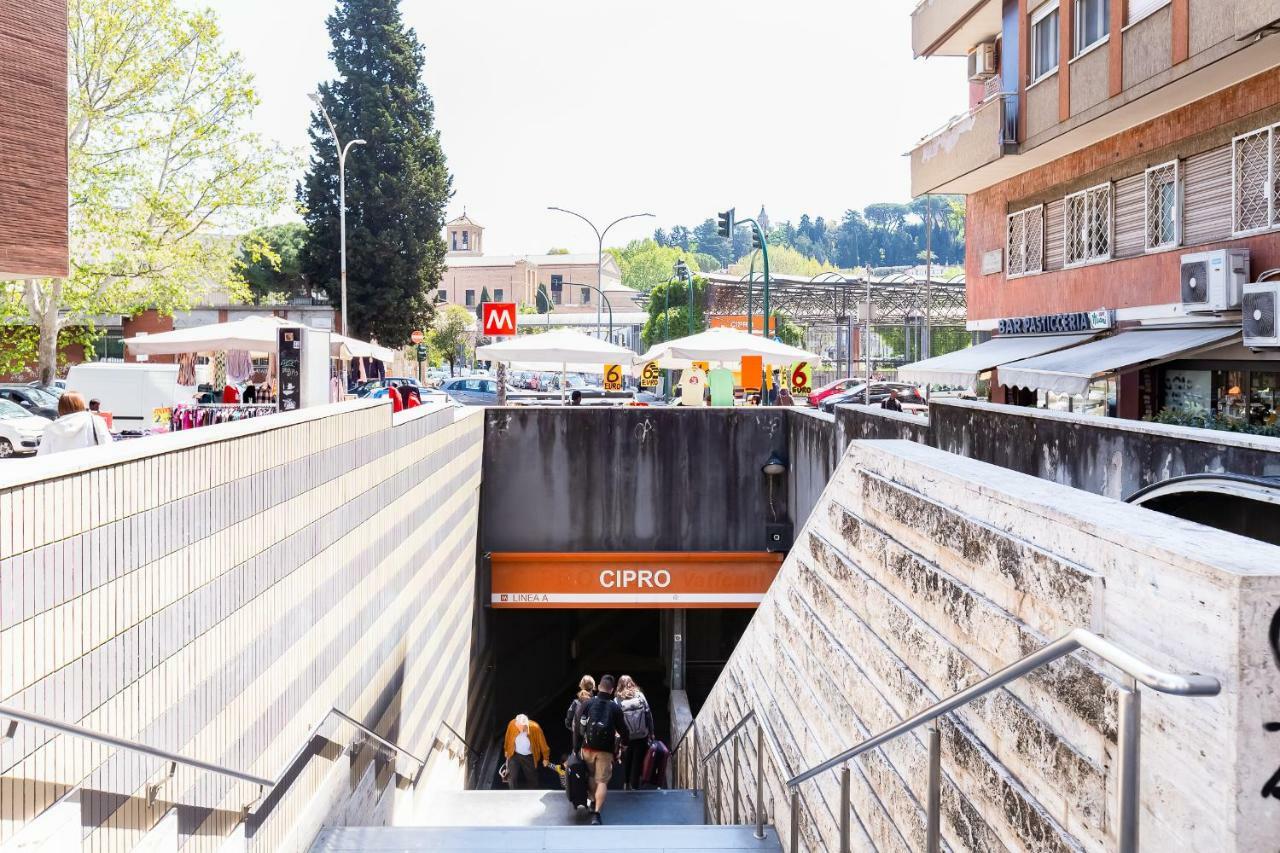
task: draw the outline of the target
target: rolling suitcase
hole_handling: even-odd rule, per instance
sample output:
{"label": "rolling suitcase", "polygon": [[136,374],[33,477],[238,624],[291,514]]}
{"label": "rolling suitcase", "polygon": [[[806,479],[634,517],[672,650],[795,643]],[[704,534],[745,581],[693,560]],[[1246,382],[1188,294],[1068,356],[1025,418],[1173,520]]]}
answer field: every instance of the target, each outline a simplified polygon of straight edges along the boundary
{"label": "rolling suitcase", "polygon": [[575,808],[586,807],[588,798],[588,788],[585,764],[575,755],[569,758],[565,765],[565,789],[569,800]]}
{"label": "rolling suitcase", "polygon": [[669,757],[669,748],[661,741],[654,738],[650,743],[643,762],[641,784],[660,788],[665,786],[666,779],[666,770]]}

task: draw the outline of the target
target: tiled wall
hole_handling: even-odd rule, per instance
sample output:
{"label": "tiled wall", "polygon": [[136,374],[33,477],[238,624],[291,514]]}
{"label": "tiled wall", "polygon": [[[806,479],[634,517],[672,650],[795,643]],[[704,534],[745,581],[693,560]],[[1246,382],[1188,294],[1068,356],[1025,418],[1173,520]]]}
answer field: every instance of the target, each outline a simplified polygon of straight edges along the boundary
{"label": "tiled wall", "polygon": [[[183,849],[216,849],[230,831],[242,832],[253,849],[274,850],[309,842],[309,827],[329,817],[313,805],[320,794],[343,806],[326,771],[356,733],[331,717],[313,733],[333,705],[423,757],[429,753],[441,719],[464,725],[482,429],[479,417],[455,418],[455,409],[418,409],[391,417],[389,406],[358,402],[119,444],[106,451],[89,450],[10,463],[0,474],[0,702],[273,779],[287,769],[288,785],[260,802],[256,786],[182,767],[149,807],[145,787],[163,777],[164,763],[23,724],[0,747],[0,844],[11,839],[58,798],[78,787],[85,850],[128,850],[174,809]],[[318,757],[290,758],[308,742]]]}
{"label": "tiled wall", "polygon": [[[1090,629],[1160,669],[1216,675],[1224,688],[1217,697],[1176,697],[1142,689],[1141,832],[1143,850],[1274,850],[1280,800],[1260,795],[1280,761],[1264,721],[1280,718],[1280,650],[1272,633],[1280,623],[1280,548],[1187,522],[906,441],[854,441],[698,716],[697,741],[703,753],[751,708],[765,724],[765,809],[787,839],[791,814],[785,780],[929,707],[1078,626]],[[1117,703],[1123,679],[1116,669],[1079,653],[1024,678],[942,719],[942,834],[951,850],[1104,851],[1116,849]],[[924,850],[927,736],[921,728],[851,762],[852,844],[855,850]],[[839,774],[835,769],[802,785],[801,850],[836,849],[840,821]],[[712,814],[728,820],[732,790],[727,749],[719,772],[703,766]],[[742,815],[753,815],[756,771],[753,748],[746,748],[741,779]]]}

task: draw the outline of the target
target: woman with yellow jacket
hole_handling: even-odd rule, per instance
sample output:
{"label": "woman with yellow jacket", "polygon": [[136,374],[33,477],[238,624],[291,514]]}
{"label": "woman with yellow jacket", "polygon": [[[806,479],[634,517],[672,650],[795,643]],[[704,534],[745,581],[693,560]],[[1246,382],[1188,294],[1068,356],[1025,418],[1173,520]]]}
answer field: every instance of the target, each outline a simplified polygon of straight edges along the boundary
{"label": "woman with yellow jacket", "polygon": [[521,712],[507,726],[504,741],[504,752],[507,762],[507,781],[511,790],[538,788],[537,766],[549,766],[550,751],[547,742],[540,726]]}

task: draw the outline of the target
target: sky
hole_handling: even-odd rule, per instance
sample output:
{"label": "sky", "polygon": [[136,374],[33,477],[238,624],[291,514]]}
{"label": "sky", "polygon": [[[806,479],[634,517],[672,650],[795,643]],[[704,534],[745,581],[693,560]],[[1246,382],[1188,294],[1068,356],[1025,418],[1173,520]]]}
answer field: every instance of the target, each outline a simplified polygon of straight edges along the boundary
{"label": "sky", "polygon": [[[545,209],[552,204],[581,212],[600,226],[626,214],[651,211],[657,218],[626,221],[608,233],[606,245],[618,245],[675,224],[695,225],[729,206],[750,217],[764,204],[774,224],[807,213],[835,218],[873,202],[909,200],[909,150],[919,138],[968,105],[963,59],[912,60],[909,17],[916,0],[682,0],[530,2],[526,0],[402,0],[403,15],[425,46],[425,74],[455,189],[448,217],[464,211],[485,228],[485,254],[539,253],[553,246],[594,252],[595,237],[585,222]],[[324,20],[334,7],[328,0],[191,0],[216,11],[228,46],[242,53],[263,98],[252,128],[305,154],[310,91],[334,74]]]}

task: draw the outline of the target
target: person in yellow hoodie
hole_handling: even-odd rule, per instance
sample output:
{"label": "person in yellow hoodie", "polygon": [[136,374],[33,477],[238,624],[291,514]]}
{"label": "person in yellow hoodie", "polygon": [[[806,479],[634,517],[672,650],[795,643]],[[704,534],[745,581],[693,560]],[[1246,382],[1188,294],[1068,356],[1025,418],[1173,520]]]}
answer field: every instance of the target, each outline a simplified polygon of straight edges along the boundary
{"label": "person in yellow hoodie", "polygon": [[537,770],[538,766],[549,766],[550,752],[546,739],[540,726],[521,712],[507,726],[504,741],[504,752],[507,764],[507,782],[511,790],[526,789],[538,788]]}

